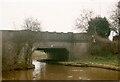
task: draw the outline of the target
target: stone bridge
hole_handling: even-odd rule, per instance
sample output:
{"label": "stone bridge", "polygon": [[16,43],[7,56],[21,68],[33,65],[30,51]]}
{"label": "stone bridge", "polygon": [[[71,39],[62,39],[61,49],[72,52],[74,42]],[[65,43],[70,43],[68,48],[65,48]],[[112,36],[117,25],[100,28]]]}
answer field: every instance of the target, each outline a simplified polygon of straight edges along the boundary
{"label": "stone bridge", "polygon": [[[56,59],[58,60],[71,59],[75,57],[81,57],[79,56],[84,55],[89,53],[88,50],[89,43],[91,40],[91,36],[90,36],[86,33],[74,33],[70,32],[66,33],[60,32],[45,32],[27,31],[21,30],[23,31],[6,30],[1,30],[2,38],[2,58],[4,59],[3,62],[9,62],[11,60],[12,62],[12,58],[14,59],[16,58],[16,56],[19,60],[23,58],[27,51],[29,52],[29,50],[26,51],[26,47],[24,46],[31,45],[31,49],[32,51],[37,50],[42,50],[49,53],[48,59]],[[22,56],[21,57],[17,57],[17,54],[18,55]],[[23,47],[20,47],[21,46]]]}

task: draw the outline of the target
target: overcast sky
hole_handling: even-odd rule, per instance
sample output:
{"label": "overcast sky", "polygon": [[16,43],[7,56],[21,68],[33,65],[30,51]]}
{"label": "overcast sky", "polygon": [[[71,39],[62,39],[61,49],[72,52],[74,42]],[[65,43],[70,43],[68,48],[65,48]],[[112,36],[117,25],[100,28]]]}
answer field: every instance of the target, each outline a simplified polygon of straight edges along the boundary
{"label": "overcast sky", "polygon": [[73,29],[75,26],[75,21],[80,14],[82,10],[90,10],[94,11],[96,15],[106,16],[107,17],[109,16],[111,11],[114,10],[115,6],[116,3],[117,5],[118,0],[1,0],[0,3],[0,29],[19,29],[23,23],[24,19],[28,17],[32,17],[39,20],[41,22],[42,30],[45,31],[56,31],[61,32],[76,31]]}

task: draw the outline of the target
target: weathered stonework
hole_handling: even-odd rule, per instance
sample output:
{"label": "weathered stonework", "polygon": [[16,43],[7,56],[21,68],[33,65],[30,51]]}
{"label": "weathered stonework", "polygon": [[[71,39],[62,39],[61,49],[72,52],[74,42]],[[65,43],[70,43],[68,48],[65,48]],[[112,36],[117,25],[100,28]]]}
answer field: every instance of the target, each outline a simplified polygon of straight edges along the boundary
{"label": "weathered stonework", "polygon": [[[2,62],[3,68],[3,70],[11,70],[17,68],[16,64],[17,66],[20,62],[22,64],[27,62],[27,64],[31,64],[30,60],[28,63],[27,61],[31,59],[31,54],[35,49],[40,48],[66,48],[67,51],[68,49],[69,55],[69,59],[76,57],[80,57],[80,55],[83,55],[88,54],[88,50],[89,42],[91,41],[91,37],[86,33],[74,33],[70,32],[66,33],[48,32],[41,32],[25,31],[20,31],[8,30],[4,31],[6,30],[0,32],[2,32],[2,58],[3,64]],[[29,59],[25,58],[28,57],[29,57]],[[30,52],[29,54],[27,53]]]}

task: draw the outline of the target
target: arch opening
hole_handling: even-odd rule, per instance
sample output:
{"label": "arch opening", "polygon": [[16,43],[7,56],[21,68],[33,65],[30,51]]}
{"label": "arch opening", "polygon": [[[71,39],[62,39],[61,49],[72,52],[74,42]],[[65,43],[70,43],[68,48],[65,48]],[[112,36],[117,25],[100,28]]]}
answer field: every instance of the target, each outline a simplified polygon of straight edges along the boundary
{"label": "arch opening", "polygon": [[34,52],[32,54],[32,61],[35,60],[43,60],[47,59],[47,53],[43,52],[45,51],[39,50],[34,50]]}
{"label": "arch opening", "polygon": [[[69,53],[67,49],[65,48],[38,48],[34,51],[36,52],[32,54],[34,54],[33,57],[34,58],[36,56],[38,58],[35,60],[44,61],[49,61],[47,62],[52,61],[67,61],[69,57]],[[38,52],[40,53],[38,54],[37,55],[38,56],[34,55]],[[39,55],[40,55],[40,56],[39,57]]]}

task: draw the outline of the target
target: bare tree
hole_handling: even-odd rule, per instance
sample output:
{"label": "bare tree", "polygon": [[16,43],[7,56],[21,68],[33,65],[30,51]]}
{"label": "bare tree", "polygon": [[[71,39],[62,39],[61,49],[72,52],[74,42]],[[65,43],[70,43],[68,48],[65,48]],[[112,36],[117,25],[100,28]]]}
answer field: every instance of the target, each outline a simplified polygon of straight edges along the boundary
{"label": "bare tree", "polygon": [[119,19],[118,21],[118,17],[117,8],[116,11],[115,9],[110,17],[111,22],[110,20],[111,27],[111,31],[112,30],[118,34],[119,34],[118,29],[119,29],[118,25]]}
{"label": "bare tree", "polygon": [[[41,28],[40,23],[36,18],[35,20],[32,18],[28,18],[26,19],[25,19],[22,27],[23,28],[21,29],[26,31],[22,31],[16,32],[16,35],[14,35],[14,43],[16,43],[16,48],[17,46],[16,51],[16,58],[17,60],[20,56],[20,52],[23,51],[24,52],[24,56],[25,64],[28,65],[32,64],[32,60],[31,62],[32,56],[31,56],[33,51],[33,49],[32,51],[33,45],[36,41],[37,40],[36,37],[37,33],[33,31],[41,31]],[[14,62],[17,63],[17,61]]]}
{"label": "bare tree", "polygon": [[115,9],[110,17],[111,21],[111,29],[117,33],[117,35],[120,35],[120,29],[119,25],[120,21],[119,22],[120,18],[119,16],[120,16],[119,12],[120,14],[120,2],[119,0],[118,4],[117,4]]}
{"label": "bare tree", "polygon": [[[25,60],[27,64],[31,64],[32,63],[31,60],[32,56],[31,56],[33,51],[32,50],[33,45],[36,40],[35,35],[36,37],[36,33],[32,33],[32,31],[41,31],[41,27],[40,22],[36,19],[30,18],[26,18],[28,19],[25,19],[23,26],[23,30],[27,30],[25,33],[25,35],[23,35],[23,41],[21,42],[25,42],[26,50]],[[32,37],[34,38],[31,38]]]}
{"label": "bare tree", "polygon": [[25,30],[36,31],[40,31],[41,29],[41,27],[40,22],[36,19],[30,18],[26,18],[24,21],[24,23],[22,27],[24,31]]}
{"label": "bare tree", "polygon": [[89,27],[88,23],[93,17],[93,11],[86,10],[82,10],[84,11],[79,15],[81,16],[76,19],[76,28],[82,32],[86,32],[88,29],[88,25]]}

